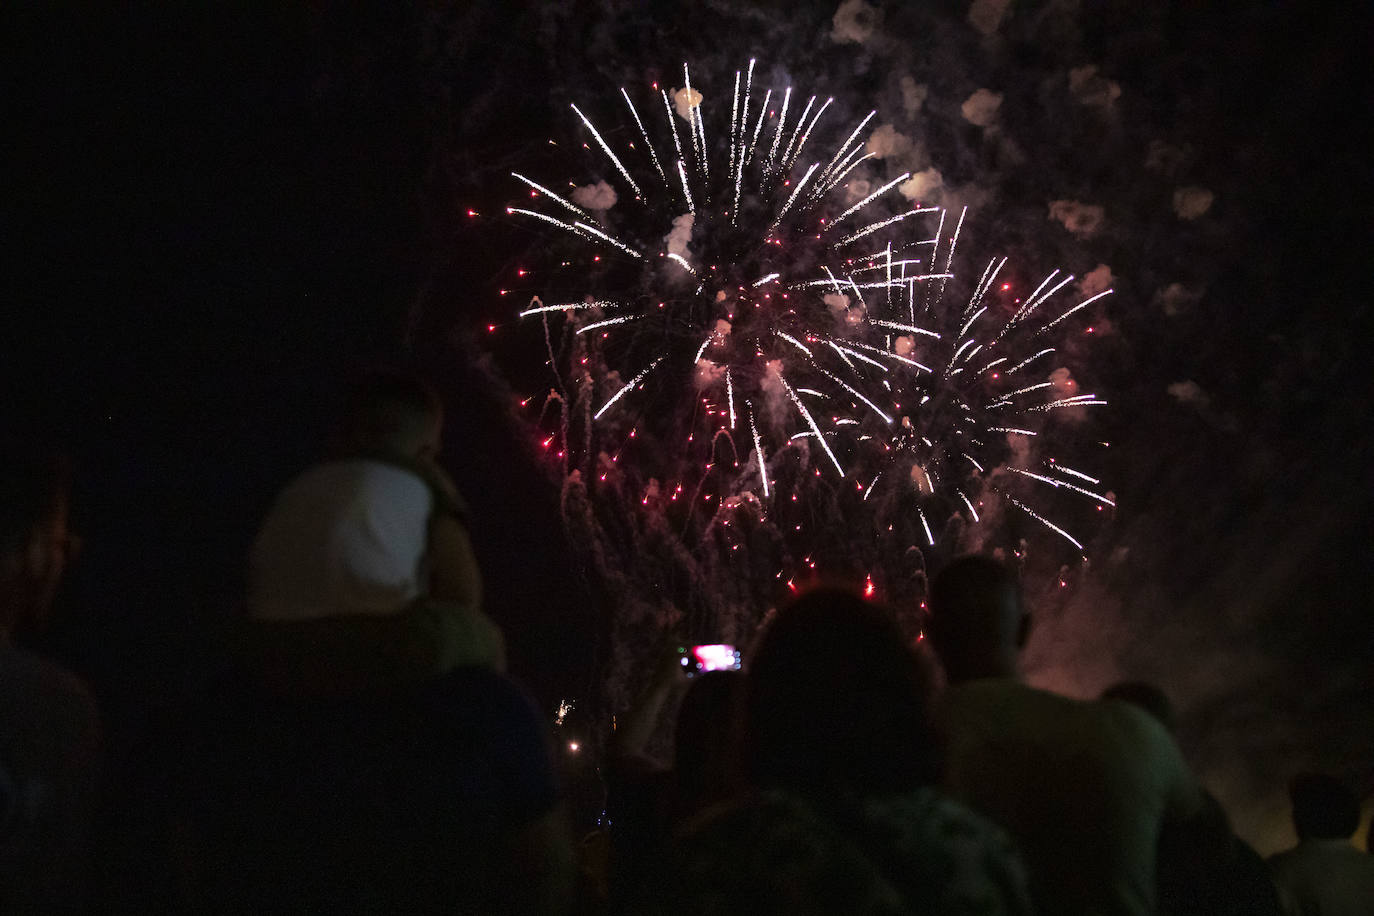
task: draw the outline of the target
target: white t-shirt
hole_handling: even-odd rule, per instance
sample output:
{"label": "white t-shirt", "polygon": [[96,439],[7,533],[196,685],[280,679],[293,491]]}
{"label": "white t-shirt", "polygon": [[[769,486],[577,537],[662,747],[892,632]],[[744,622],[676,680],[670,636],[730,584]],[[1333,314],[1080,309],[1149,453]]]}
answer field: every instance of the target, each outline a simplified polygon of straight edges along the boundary
{"label": "white t-shirt", "polygon": [[395,613],[428,590],[427,558],[428,524],[435,505],[429,485],[414,472],[376,460],[350,459],[321,464],[302,473],[278,496],[253,545],[249,561],[248,607],[251,618],[275,621],[301,621],[341,615],[383,615]]}

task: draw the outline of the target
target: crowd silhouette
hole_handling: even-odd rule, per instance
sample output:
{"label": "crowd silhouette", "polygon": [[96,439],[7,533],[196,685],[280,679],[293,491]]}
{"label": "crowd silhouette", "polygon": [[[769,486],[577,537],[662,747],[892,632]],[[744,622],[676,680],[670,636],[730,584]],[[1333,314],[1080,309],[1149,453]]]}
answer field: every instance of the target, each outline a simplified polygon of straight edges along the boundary
{"label": "crowd silhouette", "polygon": [[[465,503],[438,461],[443,412],[437,394],[417,377],[393,371],[368,374],[348,399],[328,455],[287,485],[267,514],[248,560],[248,584],[221,676],[189,698],[169,740],[176,759],[157,779],[161,893],[141,910],[198,913],[1084,914],[1374,914],[1374,857],[1357,847],[1359,797],[1336,775],[1298,774],[1289,787],[1298,846],[1265,862],[1235,834],[1221,805],[1201,786],[1173,737],[1174,713],[1165,692],[1145,682],[1120,683],[1092,701],[1064,697],[1023,683],[1017,659],[1033,625],[1014,570],[993,556],[963,556],[935,572],[921,641],[909,638],[892,610],[843,585],[812,588],[772,614],[738,669],[689,676],[671,633],[658,657],[643,659],[645,689],[616,719],[599,765],[569,773],[569,746],[554,746],[550,721],[505,671],[506,636],[486,613]],[[0,913],[99,913],[115,908],[112,879],[95,866],[111,841],[98,813],[130,788],[102,769],[100,712],[81,678],[28,645],[78,544],[67,526],[68,472],[56,452],[28,439],[4,443],[0,517]],[[663,732],[671,731],[671,753],[655,755]]]}

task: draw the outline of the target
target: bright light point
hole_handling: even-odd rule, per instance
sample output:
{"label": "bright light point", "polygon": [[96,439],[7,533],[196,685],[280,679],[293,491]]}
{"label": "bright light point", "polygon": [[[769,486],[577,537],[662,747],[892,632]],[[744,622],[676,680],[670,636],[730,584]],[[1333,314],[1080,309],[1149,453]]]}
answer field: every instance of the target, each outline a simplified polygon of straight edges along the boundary
{"label": "bright light point", "polygon": [[472,209],[467,209],[467,216],[471,218],[478,216],[478,212]]}
{"label": "bright light point", "polygon": [[575,753],[580,750],[580,744],[574,740],[573,742],[569,742],[568,747],[569,751]]}
{"label": "bright light point", "polygon": [[490,332],[494,332],[496,328],[496,325],[492,324],[488,324],[488,331]]}

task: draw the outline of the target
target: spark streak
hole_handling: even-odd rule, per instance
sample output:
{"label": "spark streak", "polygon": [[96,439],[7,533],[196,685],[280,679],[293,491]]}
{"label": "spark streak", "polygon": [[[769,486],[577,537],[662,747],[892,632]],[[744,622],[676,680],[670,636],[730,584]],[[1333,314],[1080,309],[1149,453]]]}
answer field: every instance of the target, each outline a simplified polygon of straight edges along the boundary
{"label": "spark streak", "polygon": [[857,240],[895,223],[913,216],[935,211],[939,208],[920,208],[905,212],[869,225],[840,240],[837,244],[847,244]]}
{"label": "spark streak", "polygon": [[763,485],[764,497],[768,498],[770,494],[767,476],[767,470],[760,436],[757,429],[751,404],[747,404],[749,411],[750,425],[756,454],[759,466],[760,477]]}
{"label": "spark streak", "polygon": [[668,180],[654,149],[644,125],[630,97],[624,87],[621,87],[621,92],[638,127],[655,168],[666,185]]}
{"label": "spark streak", "polygon": [[593,419],[598,419],[625,394],[641,382],[663,361],[664,357],[656,359],[633,379],[614,394],[595,414]]}
{"label": "spark streak", "polygon": [[843,477],[845,473],[838,460],[829,446],[814,419],[794,390],[780,374],[778,378],[788,396],[800,414],[810,427],[826,454],[831,460],[840,476]]}
{"label": "spark streak", "polygon": [[634,190],[636,197],[642,197],[643,193],[619,159],[606,143],[600,133],[579,109],[575,104],[571,104],[571,108],[580,118],[629,185]]}
{"label": "spark streak", "polygon": [[910,177],[910,172],[905,172],[896,178],[870,194],[852,206],[837,217],[826,226],[824,231],[828,232],[836,225],[863,208]]}
{"label": "spark streak", "polygon": [[1032,509],[1013,497],[1004,494],[1005,498],[1012,504],[1040,523],[1059,534],[1082,551],[1084,548],[1082,544],[1065,530],[1041,516]]}

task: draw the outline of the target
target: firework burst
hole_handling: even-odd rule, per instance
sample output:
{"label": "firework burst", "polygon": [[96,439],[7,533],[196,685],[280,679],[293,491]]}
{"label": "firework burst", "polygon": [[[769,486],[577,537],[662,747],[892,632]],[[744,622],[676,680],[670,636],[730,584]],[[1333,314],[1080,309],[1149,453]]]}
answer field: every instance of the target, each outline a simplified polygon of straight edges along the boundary
{"label": "firework burst", "polygon": [[1094,479],[1022,445],[1044,431],[1057,410],[1075,414],[1106,402],[1052,379],[1053,328],[1109,291],[1065,307],[1058,303],[1074,277],[1054,271],[1027,297],[1006,296],[1005,259],[990,261],[972,288],[951,281],[966,214],[910,203],[899,192],[907,173],[871,185],[850,180],[868,156],[862,136],[872,111],[827,145],[818,126],[834,101],[755,87],[753,61],[734,78],[727,125],[705,115],[706,101],[684,64],[682,90],[655,89],[642,110],[623,87],[623,122],[604,133],[579,106],[571,106],[604,190],[595,201],[572,181],[566,193],[515,172],[534,202],[507,212],[592,252],[593,269],[580,290],[544,288],[519,315],[542,324],[562,422],[544,441],[583,477],[606,483],[627,448],[639,448],[638,500],[706,507],[704,533],[743,506],[762,517],[778,499],[813,498],[817,477],[880,524],[898,512],[913,544],[933,546],[954,514],[976,525],[990,496],[1083,548],[1081,541],[1033,507],[1036,490],[1062,492],[1110,506]]}

